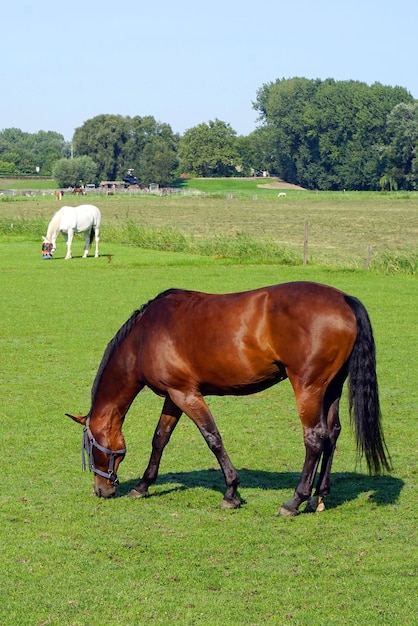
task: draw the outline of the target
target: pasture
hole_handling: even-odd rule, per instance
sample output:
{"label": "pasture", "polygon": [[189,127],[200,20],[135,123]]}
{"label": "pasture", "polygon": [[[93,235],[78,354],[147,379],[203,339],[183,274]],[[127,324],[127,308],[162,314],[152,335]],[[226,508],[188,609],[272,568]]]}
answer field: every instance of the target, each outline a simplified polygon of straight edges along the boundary
{"label": "pasture", "polygon": [[[370,244],[412,257],[416,252],[417,217],[415,197],[342,194],[325,198],[296,191],[280,199],[266,191],[266,198],[238,197],[101,198],[94,202],[104,214],[99,259],[82,259],[83,238],[74,239],[72,261],[64,261],[65,245],[60,238],[53,261],[41,261],[41,236],[58,203],[49,198],[0,203],[0,289],[1,297],[0,423],[2,447],[0,617],[1,624],[99,626],[110,619],[115,624],[253,625],[284,624],[416,624],[417,569],[418,467],[416,424],[418,401],[416,368],[417,340],[417,279],[409,273],[363,270],[362,250]],[[67,412],[88,412],[91,386],[106,344],[135,308],[172,286],[218,292],[237,291],[285,281],[306,279],[328,283],[360,298],[370,313],[375,335],[384,430],[395,469],[389,476],[368,477],[364,463],[358,463],[345,394],[341,405],[342,431],[332,471],[332,490],[323,513],[277,518],[278,507],[293,494],[305,453],[292,391],[287,381],[254,396],[208,399],[228,452],[241,477],[240,494],[246,503],[240,510],[220,511],[224,482],[216,462],[194,425],[184,415],[164,454],[158,480],[146,501],[123,497],[107,501],[92,496],[92,474],[81,472],[81,428],[63,415]],[[238,259],[224,254],[201,254],[196,242],[213,238],[234,239],[239,232],[301,250],[300,229],[285,228],[285,215],[299,225],[308,213],[322,222],[321,237],[308,265],[283,266],[257,256]],[[120,496],[126,495],[145,469],[162,401],[147,390],[141,393],[130,409],[123,429],[129,451],[118,471]],[[136,223],[156,232],[153,249],[122,242]],[[172,252],[169,238],[179,232],[192,244],[184,252]],[[350,235],[360,242],[351,247]]]}
{"label": "pasture", "polygon": [[[372,268],[415,273],[418,267],[417,252],[418,224],[418,193],[405,193],[309,192],[302,190],[286,190],[286,196],[278,198],[278,190],[257,180],[229,181],[231,193],[227,193],[227,181],[214,179],[210,181],[198,180],[185,181],[177,194],[162,196],[128,193],[105,196],[90,192],[81,200],[68,193],[59,204],[51,194],[33,198],[14,197],[0,203],[0,233],[4,235],[22,233],[35,239],[46,226],[54,211],[64,204],[74,205],[84,203],[98,204],[103,216],[102,240],[174,251],[193,252],[223,259],[227,256],[253,261],[254,257],[263,262],[302,262],[306,224],[308,243],[308,259],[310,263],[333,267],[362,268],[367,264]],[[195,186],[202,195],[180,195],[193,191]]]}

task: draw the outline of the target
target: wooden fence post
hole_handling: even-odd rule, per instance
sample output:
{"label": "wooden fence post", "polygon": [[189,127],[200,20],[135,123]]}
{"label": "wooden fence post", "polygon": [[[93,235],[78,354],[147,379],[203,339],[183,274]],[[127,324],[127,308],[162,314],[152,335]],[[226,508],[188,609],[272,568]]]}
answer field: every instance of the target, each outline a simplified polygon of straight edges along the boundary
{"label": "wooden fence post", "polygon": [[372,246],[368,245],[370,246],[367,246],[367,251],[365,260],[364,265],[364,269],[368,270],[370,266],[370,264],[372,253]]}

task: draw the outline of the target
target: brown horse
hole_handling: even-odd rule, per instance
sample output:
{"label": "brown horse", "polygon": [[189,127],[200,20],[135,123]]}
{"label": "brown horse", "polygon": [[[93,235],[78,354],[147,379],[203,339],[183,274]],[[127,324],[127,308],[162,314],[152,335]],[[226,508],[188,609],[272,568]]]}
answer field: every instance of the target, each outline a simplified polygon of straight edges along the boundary
{"label": "brown horse", "polygon": [[[300,481],[292,497],[278,512],[283,515],[296,515],[302,502],[308,501],[306,511],[324,509],[322,498],[329,493],[331,464],[340,430],[339,403],[344,382],[349,377],[349,404],[359,452],[365,456],[369,470],[377,473],[391,468],[381,425],[375,362],[375,345],[368,315],[360,301],[332,287],[308,282],[294,282],[237,293],[218,295],[175,289],[167,290],[140,308],[120,329],[107,347],[93,384],[91,408],[87,416],[68,416],[84,425],[83,447],[87,452],[90,470],[94,472],[94,489],[96,494],[106,498],[114,496],[117,470],[126,452],[122,428],[126,413],[139,391],[146,386],[164,398],[164,405],[153,439],[150,461],[142,478],[129,494],[135,497],[148,497],[148,487],[156,481],[162,453],[183,412],[193,420],[220,464],[226,483],[226,491],[222,503],[223,508],[237,508],[242,504],[237,492],[239,477],[229,458],[214,420],[204,399],[205,395],[245,395],[263,390],[287,378],[292,383],[302,427],[306,454]],[[321,457],[322,461],[315,493],[310,496]]]}

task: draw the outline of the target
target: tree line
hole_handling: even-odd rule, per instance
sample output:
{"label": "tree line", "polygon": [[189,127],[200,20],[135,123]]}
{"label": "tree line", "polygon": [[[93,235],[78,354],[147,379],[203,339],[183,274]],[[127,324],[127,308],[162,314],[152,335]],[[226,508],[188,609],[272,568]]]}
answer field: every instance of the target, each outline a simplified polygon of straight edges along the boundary
{"label": "tree line", "polygon": [[151,116],[98,115],[76,128],[71,142],[65,142],[63,136],[52,131],[29,134],[17,129],[6,129],[0,132],[0,175],[32,174],[52,175],[60,187],[103,180],[120,180],[131,170],[143,186],[154,182],[167,187],[182,174],[207,177],[220,176],[249,176],[263,171],[309,189],[388,190],[418,188],[418,103],[405,88],[363,83],[358,81],[313,80],[304,78],[289,78],[265,84],[258,90],[253,107],[259,114],[258,127],[247,136],[238,136],[229,123],[216,119],[190,128],[181,135],[174,133],[169,124],[158,122]]}

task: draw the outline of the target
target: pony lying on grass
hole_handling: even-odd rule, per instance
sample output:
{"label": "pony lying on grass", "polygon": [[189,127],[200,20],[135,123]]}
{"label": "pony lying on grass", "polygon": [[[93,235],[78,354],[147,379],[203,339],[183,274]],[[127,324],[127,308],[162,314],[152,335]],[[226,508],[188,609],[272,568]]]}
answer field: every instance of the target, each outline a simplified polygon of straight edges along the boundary
{"label": "pony lying on grass", "polygon": [[55,213],[48,226],[46,235],[43,239],[42,251],[43,259],[51,259],[56,247],[56,240],[60,232],[63,232],[67,247],[66,260],[72,258],[71,247],[74,233],[84,232],[85,242],[85,246],[83,258],[87,258],[90,246],[94,237],[96,245],[95,257],[99,257],[99,249],[98,249],[101,218],[100,210],[95,205],[81,205],[76,207],[64,206]]}

